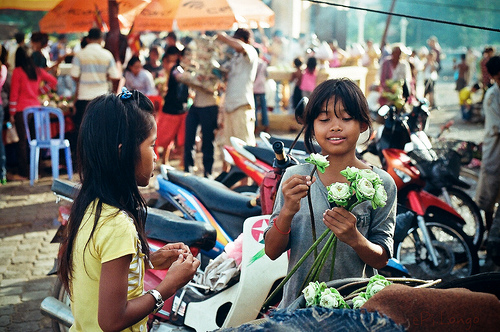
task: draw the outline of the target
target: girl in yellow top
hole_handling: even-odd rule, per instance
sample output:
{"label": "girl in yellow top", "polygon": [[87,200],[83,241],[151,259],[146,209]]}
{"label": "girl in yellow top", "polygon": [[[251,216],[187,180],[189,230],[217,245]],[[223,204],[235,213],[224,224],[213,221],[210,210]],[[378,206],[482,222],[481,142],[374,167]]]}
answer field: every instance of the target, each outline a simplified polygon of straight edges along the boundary
{"label": "girl in yellow top", "polygon": [[[147,316],[160,306],[158,302],[171,296],[191,279],[200,263],[189,251],[188,247],[181,243],[167,245],[154,253],[150,253],[144,232],[146,205],[137,186],[147,186],[152,175],[157,157],[154,152],[157,128],[152,114],[153,103],[140,92],[124,90],[120,95],[103,95],[90,102],[81,126],[77,147],[77,161],[82,184],[80,192],[73,205],[68,225],[68,232],[59,266],[59,276],[71,295],[71,306],[75,322],[70,331],[146,331]],[[165,278],[154,291],[144,293],[144,279],[145,266],[161,269],[170,268]]]}

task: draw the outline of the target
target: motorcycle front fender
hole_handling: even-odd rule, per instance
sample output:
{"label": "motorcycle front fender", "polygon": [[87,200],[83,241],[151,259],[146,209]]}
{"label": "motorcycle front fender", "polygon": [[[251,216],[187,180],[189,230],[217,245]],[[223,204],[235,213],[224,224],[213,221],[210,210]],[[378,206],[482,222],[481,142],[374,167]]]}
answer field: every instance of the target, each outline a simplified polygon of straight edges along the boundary
{"label": "motorcycle front fender", "polygon": [[457,223],[461,225],[465,225],[464,219],[448,204],[439,198],[425,191],[410,191],[407,196],[408,200],[408,207],[419,215],[424,216],[426,221],[436,220],[445,223],[449,221]]}

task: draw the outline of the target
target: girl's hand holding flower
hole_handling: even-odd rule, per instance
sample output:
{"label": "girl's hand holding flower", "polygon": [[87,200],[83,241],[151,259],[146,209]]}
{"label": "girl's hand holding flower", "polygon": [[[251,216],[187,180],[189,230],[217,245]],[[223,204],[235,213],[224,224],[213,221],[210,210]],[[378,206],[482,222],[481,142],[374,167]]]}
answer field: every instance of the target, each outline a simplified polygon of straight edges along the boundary
{"label": "girl's hand holding flower", "polygon": [[282,190],[284,197],[284,204],[282,210],[284,212],[288,215],[292,216],[299,211],[300,207],[300,200],[305,197],[306,197],[310,187],[316,178],[309,176],[294,175],[282,183]]}
{"label": "girl's hand holding flower", "polygon": [[323,215],[323,221],[326,226],[336,235],[339,240],[351,246],[357,242],[358,237],[360,234],[357,230],[356,226],[357,220],[353,214],[342,207],[335,207],[325,211]]}
{"label": "girl's hand holding flower", "polygon": [[170,267],[174,261],[175,262],[178,259],[179,255],[185,256],[191,253],[189,247],[183,243],[171,243],[162,247],[156,251],[150,254],[150,260],[154,268],[159,270],[171,268]]}

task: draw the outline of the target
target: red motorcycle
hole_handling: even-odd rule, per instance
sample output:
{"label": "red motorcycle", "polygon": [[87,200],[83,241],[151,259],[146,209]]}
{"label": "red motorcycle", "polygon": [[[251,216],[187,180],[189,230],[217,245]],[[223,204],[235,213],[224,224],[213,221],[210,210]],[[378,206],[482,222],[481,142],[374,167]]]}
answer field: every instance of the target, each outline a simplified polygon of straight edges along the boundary
{"label": "red motorcycle", "polygon": [[[288,260],[285,254],[273,262],[267,257],[254,258],[255,254],[261,251],[264,245],[261,240],[263,230],[269,223],[268,216],[256,216],[245,219],[241,239],[241,262],[239,272],[226,281],[223,285],[213,289],[200,280],[206,272],[211,280],[217,274],[206,271],[198,271],[194,279],[181,289],[173,296],[167,299],[162,309],[149,317],[148,325],[150,330],[159,331],[176,331],[211,330],[239,325],[257,318],[262,313],[268,309],[261,306],[267,296],[286,274],[286,269]],[[184,219],[169,211],[149,207],[145,227],[149,245],[153,252],[168,243],[183,242],[189,246],[193,255],[198,255],[201,250],[207,252],[216,245],[217,232],[210,223]],[[41,312],[52,319],[54,331],[67,331],[73,322],[69,296],[61,282],[57,278],[53,291],[53,295],[44,299],[41,304]],[[59,199],[63,199],[71,203],[79,188],[71,182],[55,179],[51,189]],[[166,275],[167,270],[159,270],[147,269],[144,276],[144,290],[155,288]],[[52,242],[60,242],[68,221],[69,211],[67,205],[59,208],[61,225]],[[221,265],[227,263],[225,256],[218,256],[222,261]],[[57,263],[54,269],[48,274],[55,274],[57,270]],[[217,278],[217,283],[222,282]]]}
{"label": "red motorcycle", "polygon": [[[393,177],[398,189],[398,214],[396,220],[395,243],[394,251],[395,257],[409,272],[412,277],[427,279],[453,279],[472,275],[479,271],[479,261],[476,249],[470,237],[464,233],[463,228],[465,221],[451,206],[437,197],[423,190],[425,183],[418,168],[413,164],[411,159],[403,150],[393,149],[383,149],[386,171]],[[246,165],[244,169],[250,170],[248,175],[260,182],[260,202],[263,213],[271,213],[276,192],[282,172],[289,162],[298,162],[293,157],[283,152],[283,147],[272,150],[247,146],[244,142],[233,148],[238,152],[233,154],[240,165]],[[265,167],[256,167],[252,165],[266,165],[267,173],[255,174]],[[270,164],[271,156],[276,159],[274,164]]]}

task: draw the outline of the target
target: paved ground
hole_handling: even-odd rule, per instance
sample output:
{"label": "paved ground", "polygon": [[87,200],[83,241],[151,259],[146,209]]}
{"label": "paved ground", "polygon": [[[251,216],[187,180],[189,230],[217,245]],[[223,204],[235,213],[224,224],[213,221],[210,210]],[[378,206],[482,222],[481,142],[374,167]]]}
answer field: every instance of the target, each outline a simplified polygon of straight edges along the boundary
{"label": "paved ground", "polygon": [[[49,243],[57,228],[57,205],[55,201],[55,197],[50,190],[51,180],[50,173],[46,170],[39,181],[34,187],[30,187],[28,181],[9,182],[6,186],[0,186],[0,331],[22,331],[26,332],[41,331],[51,331],[51,323],[49,319],[41,315],[39,308],[41,300],[50,294],[56,277],[45,275],[52,268],[53,260],[57,253],[58,245]],[[467,124],[460,120],[456,94],[451,83],[439,83],[436,88],[438,92],[437,102],[441,109],[432,112],[430,121],[431,125],[429,132],[432,136],[439,131],[439,126],[451,119],[456,119],[455,125],[444,135],[448,137],[465,139],[477,142],[482,140],[482,124]],[[152,185],[142,191],[147,197],[155,195]],[[220,154],[215,167],[215,174],[221,171]],[[179,164],[173,162],[173,167]]]}

